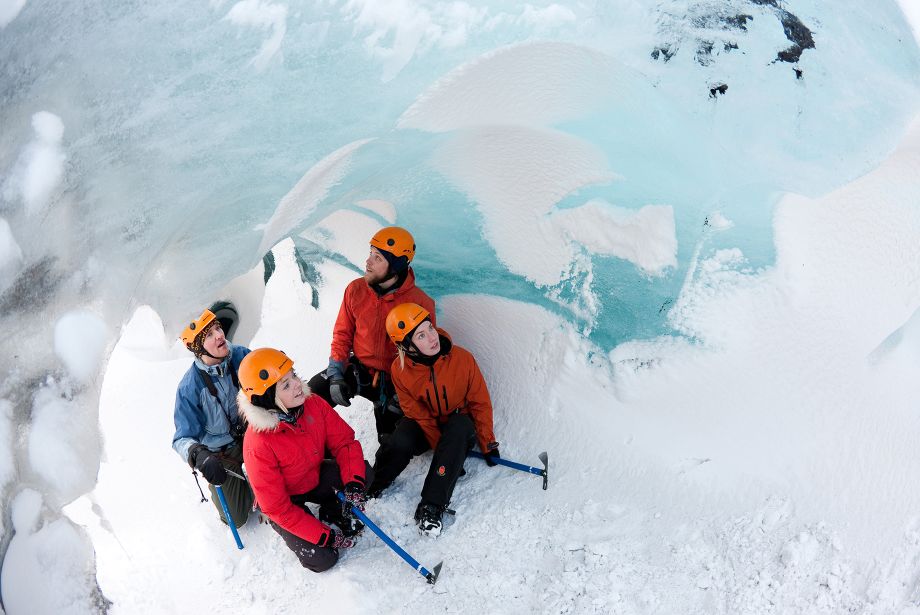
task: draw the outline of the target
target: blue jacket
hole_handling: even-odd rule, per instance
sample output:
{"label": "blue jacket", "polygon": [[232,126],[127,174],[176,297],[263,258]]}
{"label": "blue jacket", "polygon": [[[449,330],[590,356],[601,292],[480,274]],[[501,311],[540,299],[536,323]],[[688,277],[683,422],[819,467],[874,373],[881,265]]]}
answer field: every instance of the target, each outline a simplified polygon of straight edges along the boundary
{"label": "blue jacket", "polygon": [[[233,442],[231,427],[240,421],[236,398],[238,389],[228,368],[231,364],[234,371],[238,373],[240,362],[251,351],[247,348],[230,344],[230,354],[219,365],[209,366],[197,359],[180,381],[176,395],[174,418],[176,429],[172,445],[175,451],[187,462],[190,448],[198,442],[214,452]],[[199,369],[208,372],[218,395],[218,400],[211,393]]]}

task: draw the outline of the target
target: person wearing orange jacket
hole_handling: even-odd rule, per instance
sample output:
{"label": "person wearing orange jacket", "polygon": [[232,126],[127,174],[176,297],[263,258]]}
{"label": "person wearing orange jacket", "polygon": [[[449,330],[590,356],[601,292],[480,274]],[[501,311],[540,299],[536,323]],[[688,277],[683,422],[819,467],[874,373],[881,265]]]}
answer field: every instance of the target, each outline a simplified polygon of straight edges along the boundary
{"label": "person wearing orange jacket", "polygon": [[[351,505],[364,509],[366,482],[373,478],[373,471],[364,459],[362,448],[350,426],[321,398],[311,394],[293,370],[293,362],[281,351],[269,347],[251,351],[240,364],[238,406],[248,425],[243,444],[243,457],[250,484],[262,511],[304,567],[315,572],[326,571],[338,561],[339,549],[353,546],[351,538],[363,529],[363,524],[352,516]],[[308,502],[319,504],[318,520],[307,506]],[[346,504],[340,504],[335,494],[336,489],[345,492]]]}
{"label": "person wearing orange jacket", "polygon": [[421,493],[421,499],[416,510],[415,519],[422,534],[436,536],[440,534],[443,514],[450,500],[468,452],[477,443],[485,454],[488,465],[492,467],[500,456],[493,429],[493,409],[486,384],[472,353],[455,344],[444,330],[435,328],[428,310],[414,303],[397,305],[388,315],[386,323],[387,332],[399,350],[390,370],[404,414],[391,436],[382,443],[377,453],[374,467],[375,477],[369,489],[370,497],[376,497],[394,481],[413,457],[433,448],[434,453]]}
{"label": "person wearing orange jacket", "polygon": [[359,395],[373,402],[376,427],[379,441],[392,432],[402,413],[389,376],[390,366],[396,355],[396,348],[387,335],[385,324],[386,316],[394,306],[408,302],[420,304],[430,313],[434,322],[435,303],[427,294],[415,285],[415,276],[410,264],[415,254],[415,242],[411,234],[403,228],[393,226],[380,229],[370,240],[370,252],[365,264],[365,276],[353,280],[345,289],[344,296],[334,328],[328,368],[311,378],[308,384],[313,393],[322,397],[332,406],[349,406],[353,395]]}

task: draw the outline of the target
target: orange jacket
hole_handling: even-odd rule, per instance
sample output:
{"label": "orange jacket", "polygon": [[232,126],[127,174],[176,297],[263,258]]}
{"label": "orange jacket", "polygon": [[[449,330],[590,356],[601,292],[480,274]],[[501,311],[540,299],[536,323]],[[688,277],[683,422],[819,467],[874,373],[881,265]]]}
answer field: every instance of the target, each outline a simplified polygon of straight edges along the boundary
{"label": "orange jacket", "polygon": [[401,286],[393,292],[380,296],[361,278],[353,280],[347,287],[333,331],[330,358],[346,364],[351,350],[358,360],[372,371],[388,371],[396,352],[395,346],[386,333],[385,320],[390,310],[397,305],[410,302],[419,304],[430,313],[433,325],[435,321],[435,302],[416,285],[414,273],[410,267],[406,278]]}
{"label": "orange jacket", "polygon": [[487,451],[488,444],[495,441],[493,430],[493,409],[485,381],[472,354],[463,348],[453,344],[444,330],[438,329],[442,347],[441,354],[432,366],[416,363],[408,355],[402,368],[398,358],[393,361],[391,375],[404,415],[416,421],[423,430],[432,450],[436,447],[441,435],[439,425],[445,423],[452,413],[468,414],[473,421],[481,451]]}

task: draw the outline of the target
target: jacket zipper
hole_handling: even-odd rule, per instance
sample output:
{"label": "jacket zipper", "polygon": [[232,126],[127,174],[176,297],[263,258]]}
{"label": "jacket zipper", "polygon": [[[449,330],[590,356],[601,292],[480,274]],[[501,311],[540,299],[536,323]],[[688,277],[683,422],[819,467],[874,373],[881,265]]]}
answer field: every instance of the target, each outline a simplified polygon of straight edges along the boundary
{"label": "jacket zipper", "polygon": [[[433,389],[435,393],[435,399],[437,403],[437,416],[440,418],[442,414],[440,399],[437,392],[437,382],[435,372],[433,364],[430,368],[430,374],[433,385]],[[429,405],[431,405],[430,397],[426,389],[426,395],[428,398]],[[445,396],[445,403],[446,401],[446,394]]]}

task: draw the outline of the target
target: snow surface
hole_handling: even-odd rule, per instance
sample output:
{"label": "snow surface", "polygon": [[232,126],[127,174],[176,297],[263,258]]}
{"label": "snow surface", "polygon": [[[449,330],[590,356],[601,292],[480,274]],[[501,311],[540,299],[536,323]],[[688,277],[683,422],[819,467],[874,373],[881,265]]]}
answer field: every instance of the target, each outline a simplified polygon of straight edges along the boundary
{"label": "snow surface", "polygon": [[0,28],[4,28],[15,19],[26,3],[26,0],[0,0]]}
{"label": "snow surface", "polygon": [[96,412],[90,412],[88,407],[74,399],[66,386],[54,381],[50,381],[35,394],[32,411],[32,422],[28,437],[28,455],[30,466],[46,484],[49,494],[59,503],[65,503],[92,490],[102,453],[99,440]]}
{"label": "snow surface", "polygon": [[624,69],[602,53],[574,45],[548,42],[534,42],[509,47],[487,54],[452,71],[433,84],[399,119],[397,126],[437,132],[500,124],[550,127],[568,120],[576,119],[596,110],[609,100],[611,93],[623,91],[622,76]]}
{"label": "snow surface", "polygon": [[322,220],[301,235],[305,238],[325,246],[333,252],[341,254],[356,267],[363,271],[365,261],[368,257],[369,247],[355,242],[349,238],[356,236],[370,237],[381,227],[366,215],[357,212],[346,210],[339,210]]}
{"label": "snow surface", "polygon": [[[5,489],[15,474],[15,465],[13,439],[15,431],[14,426],[13,405],[7,400],[0,400],[0,489]],[[0,522],[0,529],[6,532],[6,519]]]}
{"label": "snow surface", "polygon": [[[246,548],[238,551],[209,504],[202,504],[188,470],[170,450],[172,395],[190,357],[167,338],[151,309],[138,310],[111,357],[102,393],[100,420],[108,443],[96,490],[67,509],[94,538],[100,587],[117,613],[212,609],[259,613],[335,608],[350,612],[655,613],[915,613],[920,595],[920,527],[916,489],[920,473],[910,463],[920,431],[915,415],[920,392],[915,354],[869,355],[887,339],[890,349],[920,342],[911,321],[920,303],[920,217],[918,176],[920,136],[915,123],[899,149],[874,172],[818,200],[787,196],[775,214],[777,265],[766,269],[744,270],[741,250],[724,250],[698,263],[670,317],[695,343],[672,338],[624,344],[605,357],[556,316],[539,307],[485,295],[454,295],[438,302],[439,322],[479,360],[494,399],[496,430],[505,457],[538,466],[537,453],[550,452],[550,488],[543,492],[538,477],[470,460],[451,503],[458,513],[437,540],[418,536],[411,518],[430,456],[415,459],[383,499],[369,503],[367,514],[425,566],[445,561],[440,581],[432,588],[369,532],[326,574],[305,573],[274,532],[254,518],[240,531]],[[331,260],[322,262],[319,310],[310,305],[311,289],[301,281],[290,241],[275,248],[276,271],[264,290],[261,325],[250,346],[280,345],[305,376],[322,369],[341,292],[354,273]],[[368,459],[376,448],[369,404],[359,401],[339,411],[355,428]],[[366,246],[365,221],[360,234],[331,234],[326,249]],[[154,479],[136,481],[137,458]]]}
{"label": "snow surface", "polygon": [[14,535],[8,549],[0,579],[4,607],[7,613],[59,613],[90,614],[99,612],[106,606],[93,577],[93,547],[86,532],[64,517],[47,523],[42,520],[43,503],[41,494],[31,489],[25,489],[16,495],[11,507]]}
{"label": "snow surface", "polygon": [[0,292],[6,289],[13,281],[19,273],[22,263],[22,251],[16,240],[11,228],[8,222],[4,218],[0,217]]}
{"label": "snow surface", "polygon": [[528,3],[522,6],[512,4],[511,8],[522,9],[517,13],[509,12],[465,2],[411,2],[407,0],[390,0],[383,2],[372,0],[350,0],[343,5],[342,16],[349,22],[353,22],[356,32],[368,32],[363,44],[373,59],[380,61],[383,69],[381,79],[388,82],[396,77],[415,55],[423,55],[433,50],[458,47],[477,31],[491,31],[504,24],[523,25],[541,34],[550,34],[554,27],[574,20],[575,16],[569,8],[556,4],[540,7],[536,7]]}
{"label": "snow surface", "polygon": [[324,158],[312,167],[280,201],[275,211],[263,229],[263,236],[258,252],[265,253],[280,240],[288,234],[312,212],[331,187],[340,181],[348,168],[352,155],[371,139],[366,139],[347,144]]}
{"label": "snow surface", "polygon": [[270,30],[271,34],[262,44],[257,54],[252,58],[251,63],[257,70],[264,70],[276,56],[283,57],[281,53],[281,46],[286,33],[287,5],[256,0],[243,0],[233,5],[224,18],[237,25],[252,27],[262,30]]}
{"label": "snow surface", "polygon": [[[484,234],[499,258],[513,272],[518,273],[541,285],[554,285],[570,272],[578,249],[567,236],[564,226],[547,216],[562,198],[583,187],[613,181],[617,176],[608,169],[602,153],[586,142],[557,131],[511,126],[497,126],[460,132],[441,147],[434,161],[437,168],[470,196],[482,213],[484,220]],[[512,159],[515,165],[501,173],[494,173]]]}
{"label": "snow surface", "polygon": [[35,215],[42,212],[63,177],[64,165],[66,158],[62,146],[64,127],[62,120],[55,114],[43,110],[32,115],[32,126],[36,136],[24,149],[11,174],[7,179],[3,187],[3,196],[7,201],[21,200],[28,215]]}
{"label": "snow surface", "polygon": [[97,314],[84,310],[75,310],[66,313],[57,320],[54,331],[54,343],[55,353],[63,361],[71,375],[78,380],[85,383],[90,381],[98,372],[108,342],[109,334],[105,323]]}

